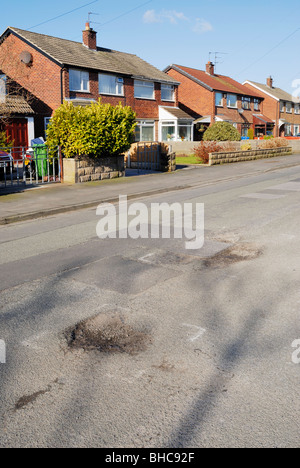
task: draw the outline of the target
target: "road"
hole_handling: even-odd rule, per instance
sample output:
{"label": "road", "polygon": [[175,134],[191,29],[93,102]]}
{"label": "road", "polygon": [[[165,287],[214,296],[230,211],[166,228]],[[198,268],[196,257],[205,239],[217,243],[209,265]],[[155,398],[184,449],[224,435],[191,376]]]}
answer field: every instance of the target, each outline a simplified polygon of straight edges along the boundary
{"label": "road", "polygon": [[[0,339],[6,343],[6,364],[0,364],[1,447],[300,447],[299,365],[292,362],[292,343],[300,337],[300,243],[299,236],[300,214],[300,168],[296,166],[253,175],[240,175],[232,180],[160,194],[140,200],[148,206],[153,202],[196,202],[205,204],[205,245],[200,251],[187,251],[182,240],[176,239],[98,239],[96,235],[97,218],[95,208],[0,227],[1,300],[0,311]],[[128,341],[123,353],[70,346],[68,339],[79,322],[96,316],[126,330]],[[121,336],[112,327],[112,343]]]}

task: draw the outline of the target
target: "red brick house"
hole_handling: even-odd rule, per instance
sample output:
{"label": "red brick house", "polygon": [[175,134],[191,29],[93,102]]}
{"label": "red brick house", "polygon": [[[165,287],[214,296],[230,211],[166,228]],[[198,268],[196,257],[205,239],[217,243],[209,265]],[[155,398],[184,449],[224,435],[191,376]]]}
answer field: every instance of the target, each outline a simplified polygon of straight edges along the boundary
{"label": "red brick house", "polygon": [[262,114],[262,104],[264,97],[258,91],[246,87],[229,77],[217,74],[215,72],[213,63],[209,62],[206,66],[206,71],[203,71],[178,65],[172,65],[163,70],[173,79],[180,82],[178,99],[180,108],[195,118],[195,126],[194,139],[197,140],[201,139],[203,130],[216,121],[224,121],[232,123],[239,131],[242,136],[246,137],[249,129],[253,129],[255,135],[265,134],[273,130],[274,124],[273,120]]}
{"label": "red brick house", "polygon": [[274,87],[273,82],[273,77],[268,77],[266,84],[257,83],[252,81],[245,81],[243,85],[260,94],[263,99],[263,112],[275,123],[274,136],[287,137],[295,136],[300,134],[300,100],[280,88]]}
{"label": "red brick house", "polygon": [[173,139],[181,139],[190,132],[186,131],[187,121],[191,128],[193,119],[178,109],[178,88],[179,82],[135,55],[97,47],[97,34],[87,22],[83,35],[83,42],[80,43],[9,27],[0,38],[0,63],[1,73],[29,92],[32,97],[30,104],[35,113],[34,119],[35,137],[45,136],[45,129],[53,112],[65,100],[70,101],[77,105],[85,105],[101,98],[102,102],[114,105],[121,103],[132,107],[137,115],[136,141],[153,141],[161,138],[166,115],[173,112],[172,121],[175,122]]}

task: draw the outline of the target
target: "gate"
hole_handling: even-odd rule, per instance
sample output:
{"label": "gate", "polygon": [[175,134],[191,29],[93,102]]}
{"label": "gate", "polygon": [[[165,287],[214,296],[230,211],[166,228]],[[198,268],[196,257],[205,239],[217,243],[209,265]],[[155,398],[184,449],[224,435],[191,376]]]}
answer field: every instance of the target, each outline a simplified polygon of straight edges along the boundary
{"label": "gate", "polygon": [[153,171],[161,171],[161,143],[157,142],[144,143],[137,143],[133,144],[126,157],[126,167],[129,169],[136,169],[140,173],[146,171],[146,172]]}
{"label": "gate", "polygon": [[56,147],[52,149],[44,145],[37,145],[30,148],[22,147],[0,148],[0,188],[19,187],[30,185],[41,185],[61,182],[62,178],[62,156],[60,148]]}

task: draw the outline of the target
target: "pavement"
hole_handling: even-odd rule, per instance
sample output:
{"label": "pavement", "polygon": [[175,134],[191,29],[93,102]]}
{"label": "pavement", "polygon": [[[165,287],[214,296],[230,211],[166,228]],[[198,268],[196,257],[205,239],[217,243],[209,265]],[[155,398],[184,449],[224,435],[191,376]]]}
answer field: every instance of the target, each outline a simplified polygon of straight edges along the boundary
{"label": "pavement", "polygon": [[154,173],[132,176],[119,179],[75,185],[63,184],[56,184],[33,187],[26,187],[16,193],[11,193],[10,189],[0,189],[0,225],[50,216],[61,213],[74,211],[87,208],[92,208],[103,202],[117,202],[120,195],[127,195],[129,200],[194,187],[200,187],[208,185],[281,169],[287,167],[300,166],[300,154],[293,155],[270,159],[218,166],[179,166],[175,173]]}

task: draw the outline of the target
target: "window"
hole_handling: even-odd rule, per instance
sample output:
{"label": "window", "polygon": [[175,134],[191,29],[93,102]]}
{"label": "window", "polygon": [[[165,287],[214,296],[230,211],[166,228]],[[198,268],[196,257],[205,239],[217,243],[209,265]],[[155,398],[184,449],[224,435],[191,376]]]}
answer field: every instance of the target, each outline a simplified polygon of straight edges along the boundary
{"label": "window", "polygon": [[256,98],[254,100],[254,109],[255,111],[259,111],[260,109],[260,100]]}
{"label": "window", "polygon": [[113,75],[101,74],[99,74],[99,94],[121,95],[122,97],[124,94],[124,82],[123,78],[117,77]]}
{"label": "window", "polygon": [[162,83],[161,88],[161,99],[165,101],[174,101],[174,93],[175,89],[173,85],[163,85]]}
{"label": "window", "polygon": [[175,121],[166,121],[162,123],[162,141],[176,140],[176,126]]}
{"label": "window", "polygon": [[71,69],[70,68],[69,75],[69,85],[70,91],[85,92],[89,92],[89,72]]}
{"label": "window", "polygon": [[286,105],[286,112],[288,113],[292,113],[292,104],[291,102],[287,102]]}
{"label": "window", "polygon": [[248,97],[242,97],[242,107],[244,110],[248,110],[251,109],[251,99]]}
{"label": "window", "polygon": [[237,108],[237,95],[233,94],[228,94],[227,97],[227,107],[233,108]]}
{"label": "window", "polygon": [[141,141],[146,142],[153,141],[156,139],[154,138],[155,122],[153,121],[138,121],[135,130],[135,141]]}
{"label": "window", "polygon": [[223,107],[223,93],[221,93],[217,92],[215,96],[215,105],[218,107]]}
{"label": "window", "polygon": [[50,117],[46,117],[45,119],[44,117],[44,126],[45,136],[47,135],[46,132],[51,119]]}
{"label": "window", "polygon": [[292,126],[291,124],[287,124],[285,127],[285,136],[292,136]]}
{"label": "window", "polygon": [[299,135],[300,131],[300,125],[294,125],[294,136],[295,136]]}
{"label": "window", "polygon": [[5,99],[5,97],[7,93],[6,84],[7,86],[7,77],[5,75],[1,74],[0,75],[0,99],[3,98]]}
{"label": "window", "polygon": [[135,80],[134,85],[134,96],[135,98],[154,99],[154,83],[152,82],[143,81]]}
{"label": "window", "polygon": [[246,124],[243,124],[242,127],[241,132],[241,136],[244,138],[248,138],[248,132],[250,128],[250,125]]}
{"label": "window", "polygon": [[178,138],[176,139],[183,141],[192,141],[192,126],[193,126],[190,122],[186,121],[179,120],[178,125]]}
{"label": "window", "polygon": [[300,114],[300,105],[299,104],[295,104],[294,110],[295,114]]}
{"label": "window", "polygon": [[280,104],[280,112],[284,112],[285,110],[285,102],[281,101]]}

